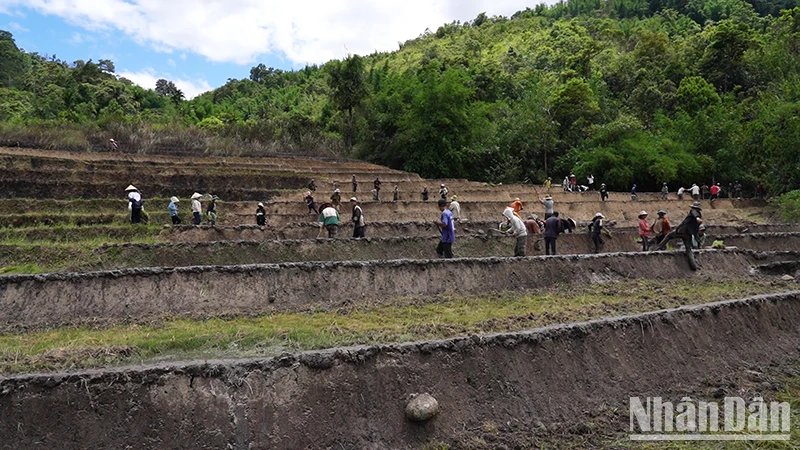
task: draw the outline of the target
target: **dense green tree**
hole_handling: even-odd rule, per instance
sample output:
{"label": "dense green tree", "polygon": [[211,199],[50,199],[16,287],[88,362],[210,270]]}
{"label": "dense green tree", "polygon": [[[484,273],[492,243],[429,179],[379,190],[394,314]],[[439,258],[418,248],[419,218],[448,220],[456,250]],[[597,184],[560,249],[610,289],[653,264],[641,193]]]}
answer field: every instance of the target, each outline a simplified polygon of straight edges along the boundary
{"label": "dense green tree", "polygon": [[[628,189],[633,181],[643,189],[658,189],[661,182],[682,183],[740,180],[747,185],[763,180],[774,193],[800,188],[800,179],[794,174],[800,132],[795,124],[800,100],[800,11],[795,0],[568,0],[523,10],[508,18],[481,14],[467,23],[453,22],[400,44],[400,49],[284,71],[257,63],[243,79],[229,79],[224,85],[187,101],[174,83],[164,79],[148,90],[116,76],[112,60],[78,60],[73,63],[17,49],[10,32],[0,32],[0,120],[10,129],[35,133],[41,125],[85,134],[89,142],[104,142],[110,133],[121,138],[142,131],[180,143],[181,136],[224,137],[237,149],[304,151],[352,155],[430,176],[446,176],[505,182],[557,180],[573,170],[581,178],[590,172],[615,189]],[[187,148],[199,148],[195,140]]]}
{"label": "dense green tree", "polygon": [[179,90],[175,84],[171,81],[164,79],[160,79],[156,81],[155,92],[160,95],[166,97],[173,97]]}
{"label": "dense green tree", "polygon": [[352,148],[354,137],[354,127],[355,109],[361,105],[368,93],[363,60],[359,55],[353,55],[342,61],[331,61],[326,67],[329,76],[328,80],[331,91],[331,99],[337,108],[347,114],[347,122],[345,130],[345,143],[348,148]]}
{"label": "dense green tree", "polygon": [[745,53],[753,43],[752,35],[753,31],[747,24],[724,20],[710,30],[709,42],[700,61],[700,72],[723,93],[732,91],[737,86],[746,89],[751,87],[751,71],[745,59]]}
{"label": "dense green tree", "polygon": [[25,56],[16,45],[14,40],[12,34],[6,31],[0,30],[0,87],[10,87],[14,86],[19,78],[25,71]]}

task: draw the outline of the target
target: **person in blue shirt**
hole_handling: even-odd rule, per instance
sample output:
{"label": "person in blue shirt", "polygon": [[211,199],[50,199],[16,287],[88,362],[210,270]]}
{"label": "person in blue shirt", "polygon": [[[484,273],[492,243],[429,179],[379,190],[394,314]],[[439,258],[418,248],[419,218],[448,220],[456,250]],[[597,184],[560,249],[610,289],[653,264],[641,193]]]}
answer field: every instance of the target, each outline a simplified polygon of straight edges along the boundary
{"label": "person in blue shirt", "polygon": [[437,255],[441,258],[453,258],[452,245],[455,241],[455,234],[453,214],[447,207],[449,203],[444,199],[439,199],[438,206],[441,212],[441,219],[433,222],[440,228],[441,234],[441,240],[436,249]]}
{"label": "person in blue shirt", "polygon": [[636,201],[637,199],[636,191],[637,189],[637,185],[635,184],[633,184],[631,191],[631,199],[632,201]]}
{"label": "person in blue shirt", "polygon": [[180,200],[177,197],[173,196],[170,200],[168,207],[169,214],[172,220],[172,224],[175,225],[182,223],[178,213],[177,204]]}

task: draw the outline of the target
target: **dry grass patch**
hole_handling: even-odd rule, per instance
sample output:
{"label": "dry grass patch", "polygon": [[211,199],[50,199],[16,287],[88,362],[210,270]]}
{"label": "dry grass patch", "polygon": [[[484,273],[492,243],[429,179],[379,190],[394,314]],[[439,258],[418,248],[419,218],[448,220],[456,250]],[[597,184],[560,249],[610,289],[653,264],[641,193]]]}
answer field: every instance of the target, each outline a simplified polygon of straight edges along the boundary
{"label": "dry grass patch", "polygon": [[71,328],[0,336],[0,373],[108,366],[113,364],[200,358],[273,356],[285,351],[317,349],[348,345],[384,343],[452,337],[462,335],[522,330],[549,325],[636,313],[691,304],[696,304],[789,290],[790,284],[762,281],[722,282],[693,280],[662,282],[643,280],[628,281],[575,288],[557,287],[535,293],[497,295],[480,297],[447,297],[399,301],[387,306],[351,307],[335,311],[283,313],[257,317],[217,318],[199,321],[182,319],[168,320],[148,325],[130,324],[101,329]]}

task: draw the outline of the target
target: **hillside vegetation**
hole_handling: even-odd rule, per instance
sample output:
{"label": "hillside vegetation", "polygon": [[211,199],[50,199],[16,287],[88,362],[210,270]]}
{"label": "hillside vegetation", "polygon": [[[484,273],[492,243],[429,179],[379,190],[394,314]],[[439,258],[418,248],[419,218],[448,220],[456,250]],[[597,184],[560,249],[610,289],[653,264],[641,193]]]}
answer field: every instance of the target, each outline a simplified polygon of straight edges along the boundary
{"label": "hillside vegetation", "polygon": [[740,181],[750,189],[761,180],[774,194],[800,188],[800,113],[800,10],[794,1],[682,0],[575,0],[518,12],[509,18],[480,15],[468,23],[453,22],[399,45],[398,51],[349,58],[285,72],[258,64],[248,76],[187,101],[173,83],[162,79],[154,89],[144,89],[114,75],[113,61],[69,62],[17,49],[10,32],[0,32],[0,144],[81,150],[103,148],[113,136],[125,151],[257,155],[281,152],[353,156],[431,177],[459,177],[497,182],[559,180],[572,170],[582,179],[590,173],[618,191],[638,182],[640,189],[657,189],[662,183],[681,184]]}

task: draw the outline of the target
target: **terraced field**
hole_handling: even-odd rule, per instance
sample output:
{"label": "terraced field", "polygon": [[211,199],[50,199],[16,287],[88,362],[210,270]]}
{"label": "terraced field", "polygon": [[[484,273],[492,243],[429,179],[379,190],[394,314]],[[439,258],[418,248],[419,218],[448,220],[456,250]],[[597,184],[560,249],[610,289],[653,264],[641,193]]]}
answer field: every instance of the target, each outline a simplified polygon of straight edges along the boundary
{"label": "terraced field", "polygon": [[[514,239],[497,231],[504,207],[517,196],[525,203],[524,213],[544,214],[538,198],[548,193],[539,185],[494,186],[462,180],[432,180],[360,162],[288,157],[260,158],[217,158],[0,149],[0,319],[0,448],[540,448],[627,448],[628,396],[636,395],[712,398],[720,391],[800,401],[798,354],[800,301],[795,282],[800,270],[800,224],[769,224],[769,208],[763,201],[731,198],[702,203],[710,242],[723,241],[726,248],[697,250],[698,271],[690,271],[681,251],[640,252],[635,229],[638,211],[665,209],[674,225],[684,218],[691,202],[644,193],[634,203],[626,193],[614,193],[603,203],[597,193],[566,193],[551,189],[558,211],[580,224],[576,232],[558,237],[559,256],[544,256],[539,236],[528,236],[526,258],[513,258]],[[343,222],[338,239],[319,238],[319,225],[302,200],[311,177],[317,180],[316,199],[325,200],[338,185],[344,199],[358,195],[368,222],[366,239],[350,239],[349,204],[342,205]],[[458,197],[462,210],[453,260],[437,260],[436,191],[442,182]],[[178,196],[185,223],[192,192],[220,195],[218,225],[172,226],[166,208],[169,196]],[[403,413],[412,395],[427,392],[439,400],[439,414],[424,423],[410,422]],[[142,189],[149,224],[129,225],[123,189],[130,183]],[[605,214],[612,235],[596,256],[584,226],[597,211]],[[255,206],[261,200],[268,210],[267,226],[255,226]],[[382,201],[372,201],[368,192],[375,176],[383,180]],[[427,185],[432,201],[422,202],[419,194]],[[353,195],[350,180],[354,173],[361,183]],[[401,200],[389,202],[395,183]]]}

